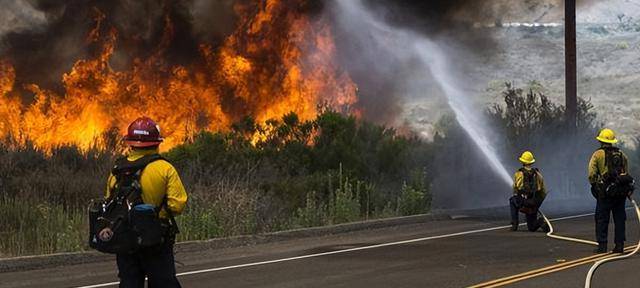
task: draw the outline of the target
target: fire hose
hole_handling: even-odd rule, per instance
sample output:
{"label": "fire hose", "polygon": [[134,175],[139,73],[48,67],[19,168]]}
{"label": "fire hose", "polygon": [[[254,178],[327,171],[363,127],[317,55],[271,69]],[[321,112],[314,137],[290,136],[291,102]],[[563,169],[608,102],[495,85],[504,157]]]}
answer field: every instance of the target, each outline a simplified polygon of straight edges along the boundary
{"label": "fire hose", "polygon": [[[624,259],[628,258],[637,253],[640,249],[640,240],[634,250],[629,253],[600,260],[594,263],[587,274],[585,282],[585,288],[590,288],[593,275],[598,267],[605,263]],[[635,200],[630,197],[629,196],[629,200],[633,203],[639,222],[640,220],[640,209],[638,205]]]}
{"label": "fire hose", "polygon": [[[592,279],[594,274],[598,267],[605,263],[624,259],[628,258],[640,251],[640,240],[634,250],[629,253],[603,259],[595,262],[587,274],[585,281],[585,288],[590,288]],[[548,218],[541,212],[539,212],[549,227],[549,231],[546,235],[551,238],[562,240],[569,241],[591,245],[598,245],[598,243],[594,241],[556,235],[553,234],[554,230],[552,225]],[[635,209],[638,220],[640,223],[640,208],[636,202],[636,201],[629,197]]]}
{"label": "fire hose", "polygon": [[575,242],[591,245],[598,245],[598,243],[594,241],[585,240],[576,238],[561,236],[557,235],[553,235],[554,231],[553,227],[551,223],[547,217],[540,211],[539,213],[541,214],[547,224],[549,228],[549,232],[546,235],[549,237],[556,239]]}

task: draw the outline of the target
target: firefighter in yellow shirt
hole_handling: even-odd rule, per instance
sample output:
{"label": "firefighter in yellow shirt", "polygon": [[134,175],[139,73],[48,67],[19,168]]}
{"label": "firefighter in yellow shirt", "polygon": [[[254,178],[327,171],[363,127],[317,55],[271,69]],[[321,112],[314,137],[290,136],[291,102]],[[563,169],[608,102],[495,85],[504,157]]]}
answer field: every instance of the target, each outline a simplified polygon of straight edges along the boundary
{"label": "firefighter in yellow shirt", "polygon": [[628,163],[628,159],[626,155],[616,147],[612,146],[619,141],[616,139],[615,132],[610,129],[603,129],[596,138],[599,142],[601,147],[593,153],[588,166],[588,178],[591,185],[591,192],[597,201],[595,215],[596,226],[595,230],[598,247],[594,252],[597,253],[606,253],[607,249],[609,220],[612,214],[615,225],[614,253],[622,253],[624,248],[626,212],[625,209],[626,197],[630,196],[634,189],[633,179],[629,174]]}
{"label": "firefighter in yellow shirt", "polygon": [[549,232],[549,228],[543,218],[539,216],[538,210],[546,196],[546,191],[543,177],[538,169],[531,166],[535,161],[533,154],[529,151],[525,151],[518,160],[524,165],[514,174],[513,195],[510,199],[510,203],[512,231],[517,231],[519,224],[519,212],[525,214],[528,230],[532,232],[536,231],[540,228],[545,232]]}
{"label": "firefighter in yellow shirt", "polygon": [[[154,121],[146,117],[140,117],[130,124],[125,141],[130,148],[128,155],[117,162],[112,173],[108,179],[106,198],[111,197],[118,185],[120,185],[118,173],[128,165],[144,162],[137,175],[141,193],[138,202],[151,207],[160,207],[157,217],[170,228],[163,232],[165,241],[155,246],[141,248],[132,253],[122,253],[116,254],[120,287],[128,287],[143,288],[145,283],[145,277],[148,278],[149,287],[181,287],[176,275],[173,250],[177,228],[173,216],[180,214],[185,208],[187,200],[187,195],[176,169],[168,162],[159,156],[158,148],[162,140],[159,127]],[[114,232],[107,228],[99,232],[99,238],[108,240],[112,237]]]}

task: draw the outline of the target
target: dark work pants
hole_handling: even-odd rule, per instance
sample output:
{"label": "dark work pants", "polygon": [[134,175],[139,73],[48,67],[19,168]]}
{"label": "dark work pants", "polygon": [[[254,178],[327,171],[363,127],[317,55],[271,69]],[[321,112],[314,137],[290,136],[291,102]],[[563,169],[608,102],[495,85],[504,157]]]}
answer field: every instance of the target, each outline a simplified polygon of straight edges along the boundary
{"label": "dark work pants", "polygon": [[625,233],[626,210],[625,209],[626,198],[606,198],[597,200],[595,215],[596,229],[595,228],[597,242],[607,242],[608,236],[608,228],[611,214],[613,214],[613,218],[615,225],[615,235],[614,239],[615,243],[621,243],[626,240]]}
{"label": "dark work pants", "polygon": [[[511,223],[518,225],[519,223],[519,209],[522,207],[524,200],[521,196],[514,196],[509,199],[511,212]],[[543,219],[538,217],[537,208],[535,213],[525,214],[528,230],[532,232],[537,231],[541,227]]]}
{"label": "dark work pants", "polygon": [[118,277],[120,278],[120,288],[144,288],[145,276],[148,277],[148,288],[177,288],[182,287],[176,277],[172,242],[157,247],[149,248],[145,248],[133,254],[117,254]]}

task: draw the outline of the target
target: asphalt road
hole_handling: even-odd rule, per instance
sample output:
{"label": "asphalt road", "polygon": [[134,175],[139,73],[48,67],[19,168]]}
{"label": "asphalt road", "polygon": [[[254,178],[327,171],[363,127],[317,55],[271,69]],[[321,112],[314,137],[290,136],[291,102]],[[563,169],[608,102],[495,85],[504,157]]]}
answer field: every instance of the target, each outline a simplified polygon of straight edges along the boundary
{"label": "asphalt road", "polygon": [[[507,223],[482,217],[458,217],[454,220],[437,221],[314,238],[299,239],[253,246],[178,254],[178,270],[183,287],[357,287],[465,287],[553,265],[561,266],[573,260],[592,256],[592,246],[551,239],[541,232],[533,233],[523,231],[511,232],[503,226]],[[0,287],[79,287],[97,285],[92,287],[117,287],[104,283],[117,282],[115,263],[110,262],[59,267],[48,269],[0,274]],[[638,287],[640,279],[640,255],[631,259],[607,264],[597,271],[592,287]],[[585,276],[591,264],[586,264],[512,283],[506,287],[583,287]],[[593,240],[593,215],[555,221],[556,234]],[[637,220],[632,211],[628,211],[627,236],[631,245],[640,238]]]}

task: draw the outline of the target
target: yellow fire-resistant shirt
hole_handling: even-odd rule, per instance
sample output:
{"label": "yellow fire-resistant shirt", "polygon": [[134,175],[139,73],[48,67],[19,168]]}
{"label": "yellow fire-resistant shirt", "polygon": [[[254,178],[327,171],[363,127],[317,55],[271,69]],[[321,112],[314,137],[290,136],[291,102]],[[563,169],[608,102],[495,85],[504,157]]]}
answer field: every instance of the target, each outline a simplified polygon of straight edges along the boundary
{"label": "yellow fire-resistant shirt", "polygon": [[[140,184],[142,188],[142,199],[145,204],[150,204],[159,207],[162,203],[166,194],[167,197],[167,206],[175,216],[182,213],[186,205],[187,199],[187,194],[178,174],[175,168],[168,162],[164,160],[157,160],[147,165],[142,172],[140,179]],[[147,155],[157,154],[159,150],[132,150],[127,156],[128,161],[135,161]],[[110,197],[110,190],[115,186],[116,182],[115,176],[111,174],[108,178],[107,188],[105,197]],[[163,210],[160,214],[161,219],[167,217],[166,212]]]}
{"label": "yellow fire-resistant shirt", "polygon": [[[520,193],[517,191],[521,191],[524,187],[524,173],[519,170],[515,172],[514,177],[514,182],[513,187],[514,195]],[[537,180],[537,185],[538,189],[537,194],[539,198],[543,200],[546,196],[546,190],[544,180],[542,174],[538,171],[536,172],[537,176],[536,178]],[[525,169],[530,170],[533,168],[527,167],[525,167]]]}
{"label": "yellow fire-resistant shirt", "polygon": [[[605,161],[605,151],[602,149],[597,149],[593,154],[590,160],[588,167],[588,178],[590,183],[593,184],[603,180],[608,171]],[[621,151],[624,164],[624,168],[625,172],[628,171],[628,160],[626,155]]]}

